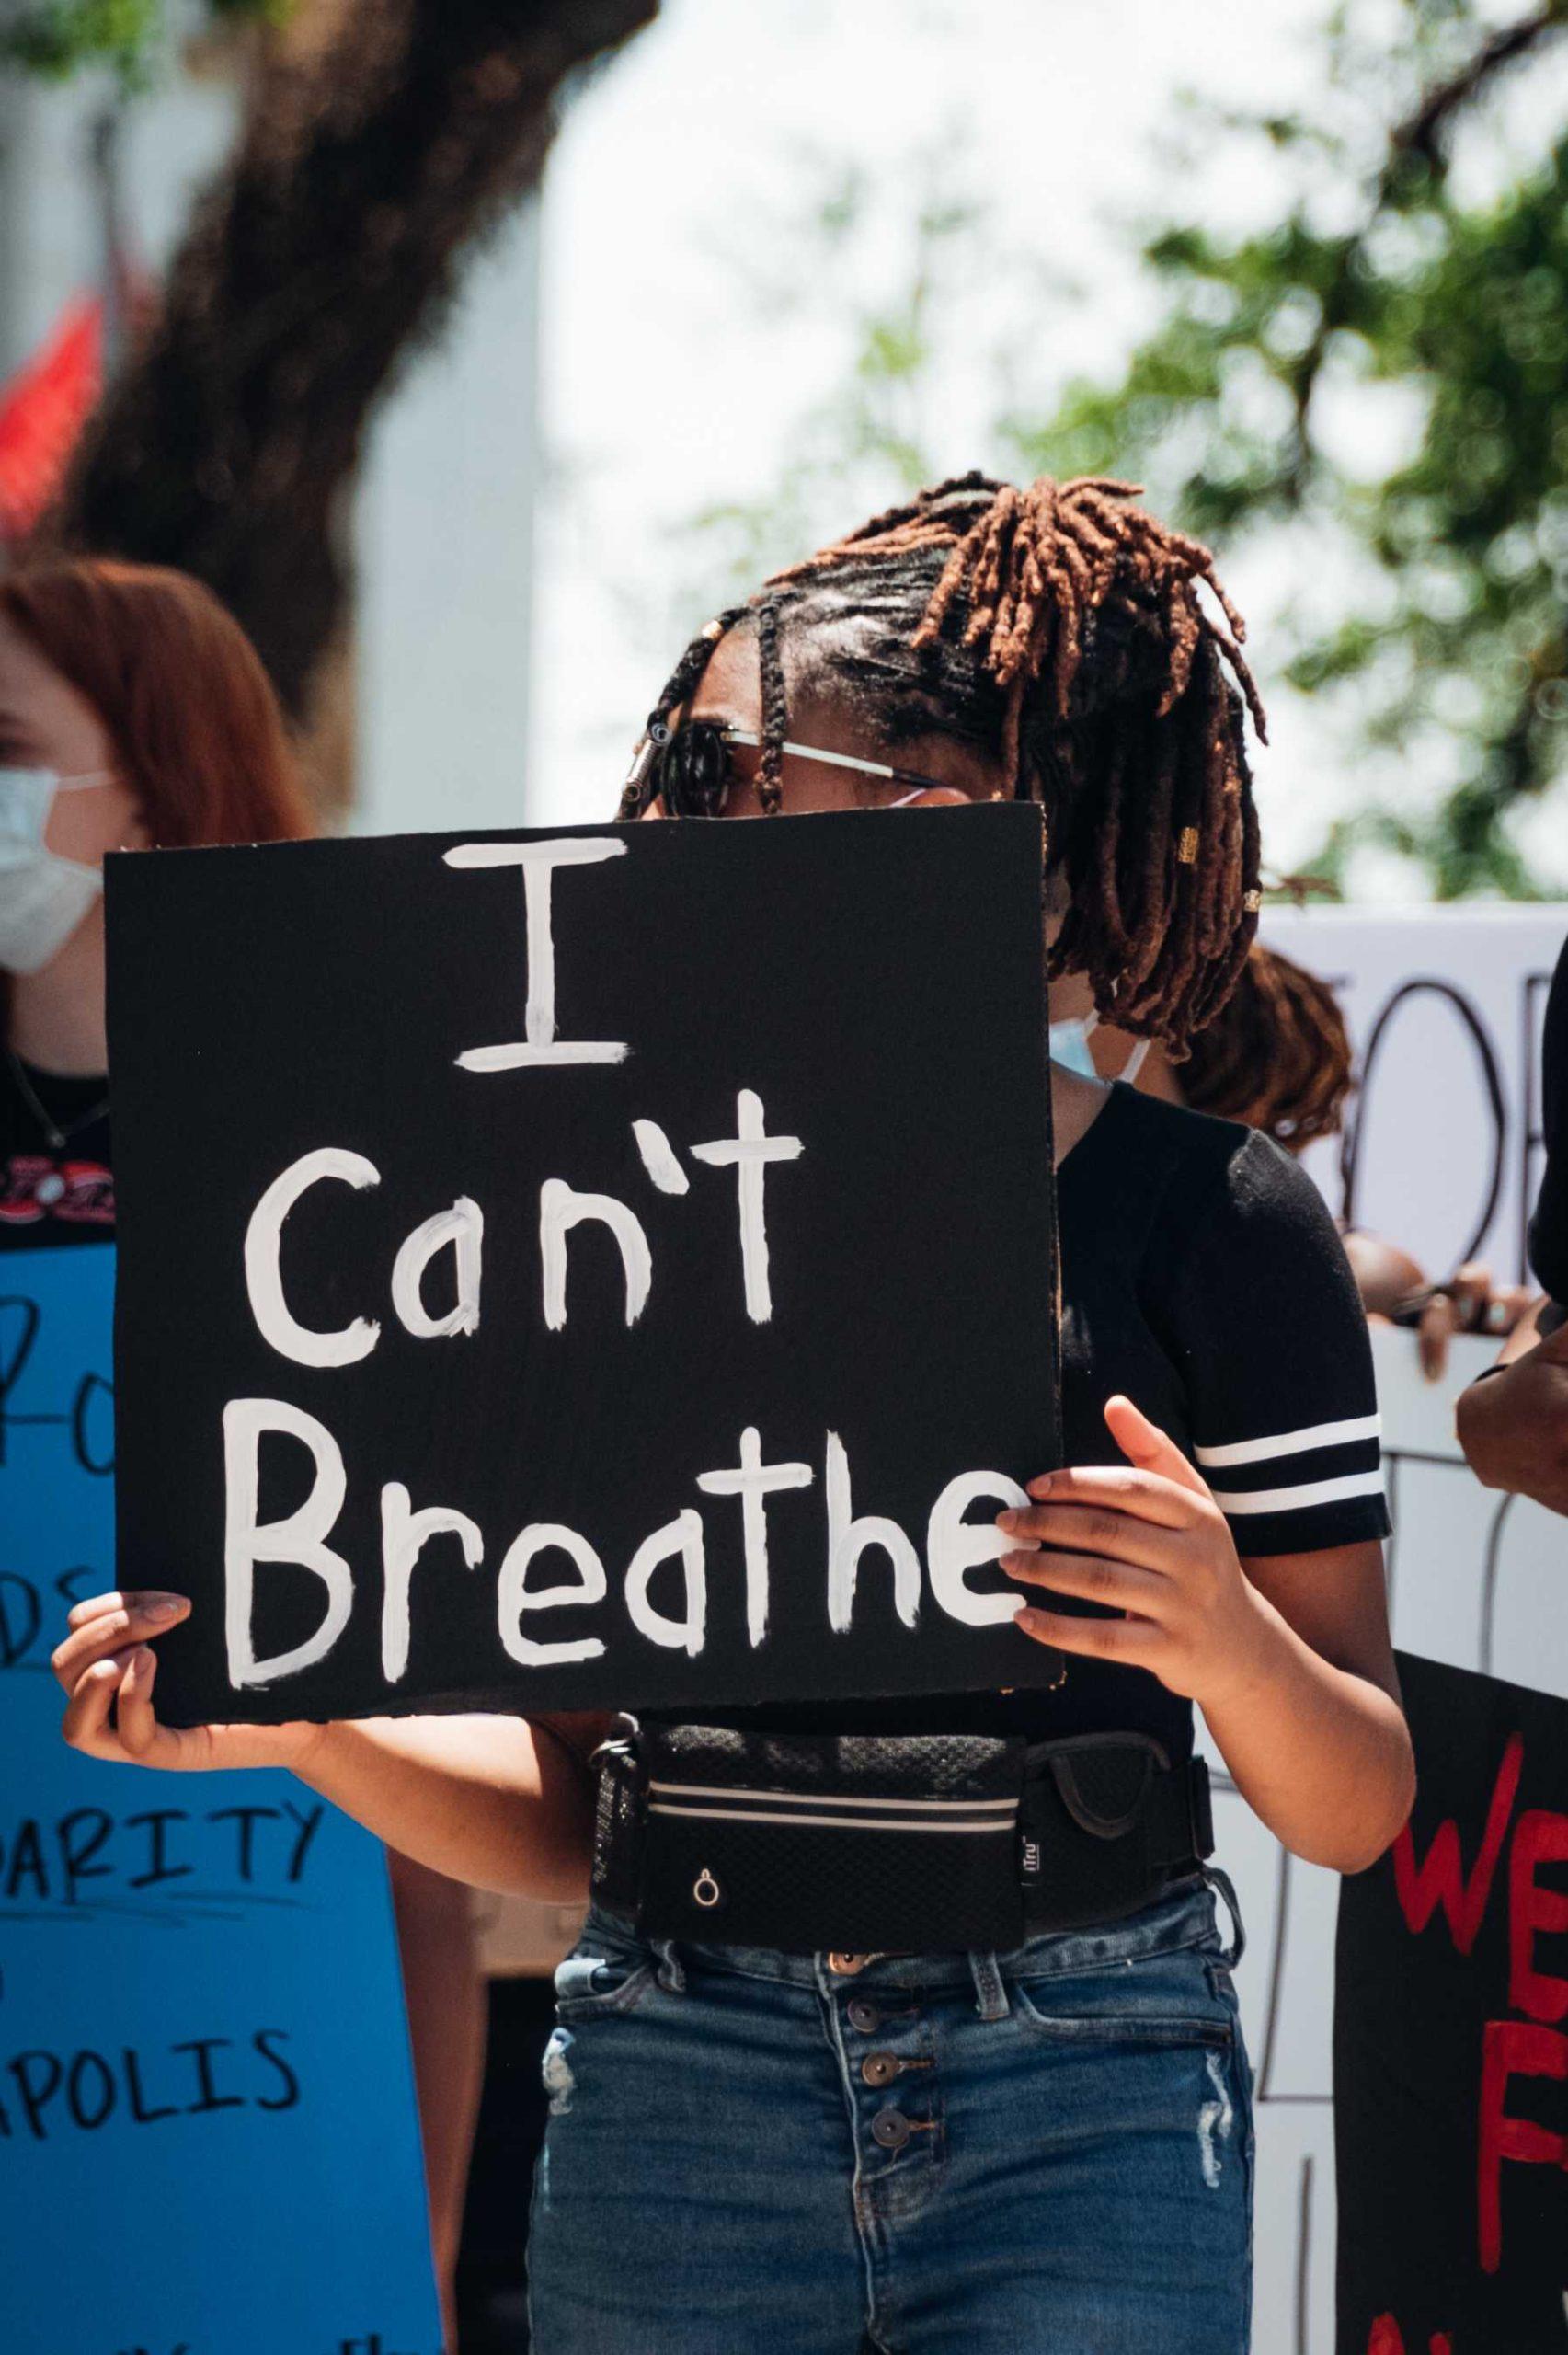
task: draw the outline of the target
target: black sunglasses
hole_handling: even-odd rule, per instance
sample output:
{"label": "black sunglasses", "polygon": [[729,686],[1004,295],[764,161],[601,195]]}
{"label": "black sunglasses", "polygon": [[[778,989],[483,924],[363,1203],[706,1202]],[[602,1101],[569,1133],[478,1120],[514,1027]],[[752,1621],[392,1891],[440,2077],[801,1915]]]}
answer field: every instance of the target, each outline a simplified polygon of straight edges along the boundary
{"label": "black sunglasses", "polygon": [[[671,817],[719,817],[725,812],[734,778],[731,749],[735,745],[761,746],[761,737],[722,722],[691,720],[673,729],[665,721],[653,722],[635,752],[627,784],[646,790],[647,799],[658,798]],[[878,762],[785,741],[782,752],[906,785],[917,790],[936,790],[936,780]]]}

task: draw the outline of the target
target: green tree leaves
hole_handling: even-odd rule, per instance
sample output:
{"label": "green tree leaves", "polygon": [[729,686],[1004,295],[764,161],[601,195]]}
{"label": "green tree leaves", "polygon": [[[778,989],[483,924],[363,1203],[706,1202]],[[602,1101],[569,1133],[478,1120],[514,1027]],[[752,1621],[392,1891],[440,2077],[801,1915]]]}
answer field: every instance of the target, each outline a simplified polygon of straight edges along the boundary
{"label": "green tree leaves", "polygon": [[[63,80],[84,66],[108,64],[132,86],[143,81],[165,28],[166,0],[0,0],[0,71],[8,66],[50,79]],[[277,23],[288,13],[292,0],[206,0],[209,15],[221,22],[250,17]]]}
{"label": "green tree leaves", "polygon": [[[1463,117],[1568,29],[1568,6],[1551,5],[1482,36],[1471,9],[1448,0],[1404,0],[1400,31],[1379,55],[1350,44],[1350,10],[1341,9],[1326,29],[1329,101],[1344,98],[1347,74],[1393,95],[1423,70],[1432,75],[1394,126],[1352,228],[1338,225],[1358,186],[1356,138],[1333,132],[1333,112],[1230,123],[1226,136],[1253,138],[1302,158],[1303,189],[1270,227],[1235,238],[1182,221],[1148,236],[1141,257],[1159,291],[1162,316],[1114,382],[1075,382],[1048,417],[1009,424],[1019,464],[1032,469],[1142,472],[1190,528],[1232,546],[1242,533],[1300,520],[1347,543],[1360,599],[1328,626],[1311,616],[1297,622],[1285,667],[1293,684],[1354,704],[1353,735],[1369,749],[1397,746],[1436,720],[1449,738],[1456,774],[1421,818],[1371,801],[1334,828],[1316,865],[1333,879],[1356,844],[1372,841],[1422,863],[1438,897],[1484,890],[1528,896],[1533,880],[1510,833],[1510,817],[1562,778],[1568,761],[1568,137],[1545,155],[1515,154],[1490,191],[1463,200],[1454,192],[1449,147]],[[1324,419],[1334,389],[1368,403],[1390,385],[1403,390],[1413,429],[1404,454],[1368,475]]]}

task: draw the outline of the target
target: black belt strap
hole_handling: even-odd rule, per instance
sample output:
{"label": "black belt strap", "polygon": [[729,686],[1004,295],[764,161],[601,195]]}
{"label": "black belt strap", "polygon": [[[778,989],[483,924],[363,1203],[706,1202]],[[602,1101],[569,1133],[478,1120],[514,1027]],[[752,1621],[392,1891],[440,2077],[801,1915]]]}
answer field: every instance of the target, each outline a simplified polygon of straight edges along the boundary
{"label": "black belt strap", "polygon": [[1212,1846],[1206,1769],[1196,1760],[1172,1767],[1161,1747],[1145,1734],[1085,1735],[1026,1748],[1017,1738],[759,1736],[698,1727],[653,1725],[608,1742],[601,1751],[594,1896],[653,1936],[696,1937],[795,1951],[1008,1949],[1024,1936],[1121,1919],[1199,1867]]}

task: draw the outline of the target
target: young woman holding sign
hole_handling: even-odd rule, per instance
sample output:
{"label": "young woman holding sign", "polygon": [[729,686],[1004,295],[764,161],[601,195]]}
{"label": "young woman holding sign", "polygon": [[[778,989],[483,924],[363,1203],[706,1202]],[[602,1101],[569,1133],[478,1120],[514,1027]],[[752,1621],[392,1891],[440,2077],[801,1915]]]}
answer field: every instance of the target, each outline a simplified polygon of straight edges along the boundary
{"label": "young woman holding sign", "polygon": [[[287,841],[315,832],[272,684],[241,627],[202,584],[171,569],[79,557],[24,567],[0,581],[0,1004],[6,1024],[0,1077],[0,1252],[111,1240],[115,1206],[106,1034],[103,857],[113,849]],[[465,1890],[395,1855],[391,1863],[411,2012],[439,2273],[449,2300],[483,2065],[485,2015]]]}
{"label": "young woman holding sign", "polygon": [[[1000,1519],[1022,1633],[1057,1656],[1056,1683],[992,1695],[736,1713],[725,1727],[626,1729],[600,1752],[595,1913],[558,1981],[561,2025],[545,2063],[554,2112],[536,2184],[531,2270],[539,2355],[725,2355],[766,2342],[784,2354],[1226,2355],[1247,2345],[1252,2157],[1248,2071],[1209,1885],[1201,1779],[1189,1764],[1196,1699],[1240,1790],[1296,1854],[1348,1872],[1376,1859],[1409,1810],[1413,1774],[1385,1624],[1375,1400],[1365,1329],[1337,1236],[1310,1184],[1255,1133],[1054,1067],[1067,1461]],[[1242,707],[1256,701],[1207,554],[1101,481],[1012,488],[972,475],[921,494],[775,578],[692,641],[653,711],[621,806],[628,821],[1036,798],[1047,813],[1051,971],[1082,971],[1104,1018],[1176,1054],[1232,986],[1253,934],[1259,886]],[[479,1718],[173,1732],[155,1717],[151,1640],[186,1608],[177,1597],[127,1596],[84,1604],[57,1658],[71,1739],[91,1753],[177,1766],[274,1760],[442,1870],[553,1897],[581,1890],[594,1836],[589,1752],[602,1727]],[[721,1892],[660,1889],[661,1820],[697,1813],[756,1855],[752,1893],[730,1891],[722,1939],[670,1927]],[[818,1923],[839,1904],[864,1952],[755,1928],[769,1911]],[[820,1869],[793,1876],[779,1858],[811,1826]]]}

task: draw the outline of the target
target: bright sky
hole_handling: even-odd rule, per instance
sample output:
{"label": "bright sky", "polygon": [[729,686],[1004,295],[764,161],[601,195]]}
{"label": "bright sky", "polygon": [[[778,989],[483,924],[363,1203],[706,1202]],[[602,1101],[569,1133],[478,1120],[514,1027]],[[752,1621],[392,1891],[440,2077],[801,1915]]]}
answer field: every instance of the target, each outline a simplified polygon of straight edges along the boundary
{"label": "bright sky", "polygon": [[[956,293],[982,363],[967,368],[955,335],[924,426],[944,472],[974,463],[1002,371],[1038,398],[1077,370],[1113,363],[1147,316],[1125,223],[1173,210],[1162,147],[1178,90],[1199,81],[1211,100],[1288,108],[1301,90],[1324,0],[780,0],[766,7],[724,0],[667,0],[661,20],[574,101],[545,186],[542,397],[550,477],[538,546],[532,814],[544,821],[608,814],[643,715],[689,631],[711,610],[714,579],[679,530],[708,504],[767,494],[778,485],[793,428],[843,375],[846,318],[908,278],[909,217],[935,175],[987,205],[995,235],[995,281]],[[1273,695],[1274,742],[1259,771],[1271,864],[1285,867],[1314,848],[1327,817],[1357,794],[1321,716],[1282,690]],[[870,228],[833,258],[834,282],[801,285],[809,266],[792,255],[791,215],[856,164],[875,188]],[[1267,672],[1266,612],[1300,589],[1301,554],[1259,548],[1221,559]],[[1206,167],[1199,211],[1209,223],[1253,219],[1260,199],[1253,156],[1219,143]],[[1366,401],[1345,428],[1369,454],[1405,422]]]}
{"label": "bright sky", "polygon": [[[1012,348],[1035,383],[1114,358],[1138,326],[1139,291],[1104,217],[1159,195],[1152,144],[1180,85],[1199,74],[1213,95],[1248,100],[1289,87],[1293,45],[1319,13],[1314,0],[989,0],[983,8],[935,0],[801,0],[738,8],[728,0],[667,0],[661,20],[574,102],[549,171],[544,207],[543,400],[550,480],[539,543],[533,809],[544,820],[607,812],[646,708],[707,600],[684,547],[670,561],[669,533],[713,501],[755,496],[777,482],[789,427],[840,375],[844,348],[832,322],[895,282],[906,247],[892,202],[881,235],[852,249],[855,285],[809,291],[801,306],[768,302],[774,281],[788,285],[790,211],[853,163],[910,192],[912,160],[950,142],[953,179],[990,206],[1000,242],[1075,281],[1015,316],[979,321],[987,346]],[[971,463],[990,387],[954,383],[940,440],[951,471]],[[751,265],[762,282],[760,306],[746,285]],[[1018,310],[1015,273],[1008,270],[1007,306]]]}

